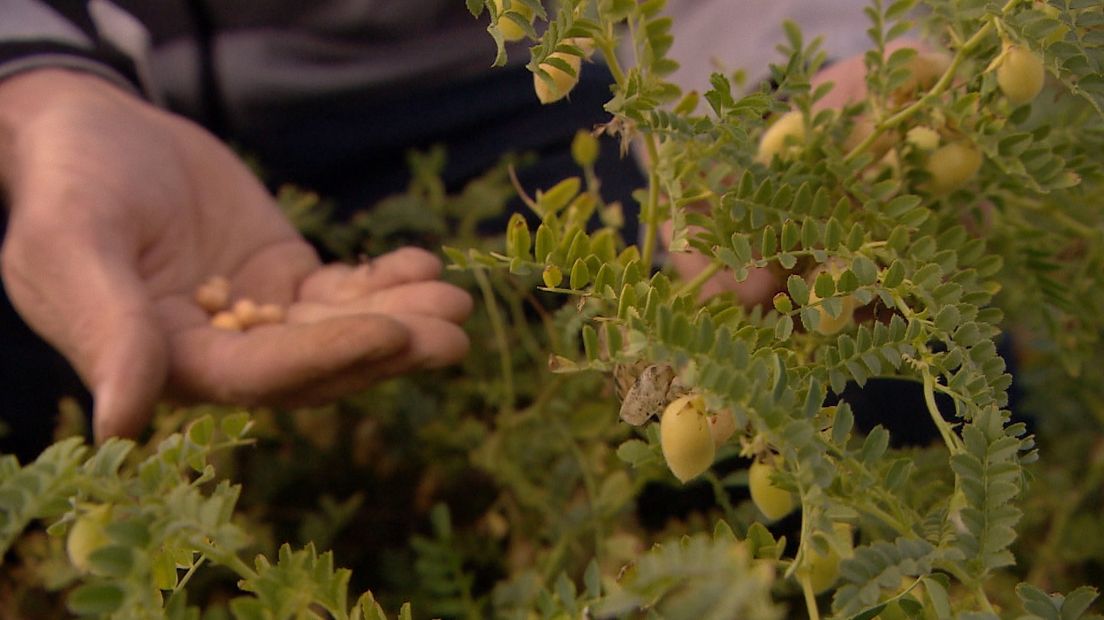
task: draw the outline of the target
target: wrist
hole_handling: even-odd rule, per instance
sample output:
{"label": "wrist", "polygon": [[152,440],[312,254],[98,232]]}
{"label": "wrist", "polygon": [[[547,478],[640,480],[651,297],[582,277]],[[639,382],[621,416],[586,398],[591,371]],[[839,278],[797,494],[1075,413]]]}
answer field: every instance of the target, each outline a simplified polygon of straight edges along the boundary
{"label": "wrist", "polygon": [[0,79],[0,125],[14,129],[33,121],[57,103],[95,96],[100,93],[122,93],[122,89],[108,80],[87,72],[51,67],[25,71]]}
{"label": "wrist", "polygon": [[31,129],[54,110],[64,106],[78,107],[100,97],[131,98],[130,94],[108,80],[90,73],[60,68],[49,67],[24,71],[0,79],[0,197],[10,192],[19,158],[21,136],[31,133]]}

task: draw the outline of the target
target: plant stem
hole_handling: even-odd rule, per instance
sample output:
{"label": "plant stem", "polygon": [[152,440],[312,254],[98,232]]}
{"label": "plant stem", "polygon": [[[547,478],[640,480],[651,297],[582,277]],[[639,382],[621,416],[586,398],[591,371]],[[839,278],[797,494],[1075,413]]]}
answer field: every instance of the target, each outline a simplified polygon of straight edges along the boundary
{"label": "plant stem", "polygon": [[[807,565],[806,557],[808,548],[811,543],[811,534],[809,530],[810,524],[810,511],[809,506],[806,501],[806,494],[803,487],[799,487],[801,518],[801,524],[799,533],[800,537],[799,546],[792,563],[785,573],[786,578],[792,575],[801,567]],[[799,575],[800,579],[808,575]]]}
{"label": "plant stem", "polygon": [[603,529],[600,516],[596,514],[598,495],[598,487],[593,475],[587,466],[586,458],[569,429],[564,425],[563,420],[553,414],[548,417],[557,431],[561,435],[578,466],[584,486],[591,511],[591,518],[594,531],[594,555],[601,563],[602,557],[602,551]]}
{"label": "plant stem", "polygon": [[812,586],[810,574],[804,573],[799,578],[801,583],[808,614],[810,620],[820,620],[819,611]]}
{"label": "plant stem", "polygon": [[648,169],[648,194],[646,203],[643,210],[641,219],[645,225],[642,254],[642,259],[645,272],[650,274],[654,258],[658,224],[659,178],[656,168],[658,160],[658,150],[656,146],[654,136],[648,134],[643,137],[648,154],[648,161],[646,165]]}
{"label": "plant stem", "polygon": [[608,41],[613,38],[611,25],[609,36],[594,42],[602,53],[603,57],[610,72],[616,83],[619,87],[623,86],[625,81],[625,77],[612,46]]}
{"label": "plant stem", "polygon": [[496,301],[494,291],[484,270],[480,268],[474,268],[473,273],[480,288],[491,324],[499,354],[503,384],[503,411],[509,413],[514,412],[515,396],[512,362],[510,355],[504,320]]}
{"label": "plant stem", "polygon": [[1058,210],[1053,210],[1048,213],[1049,216],[1054,218],[1059,222],[1074,232],[1081,236],[1091,240],[1096,239],[1100,236],[1100,231],[1084,224],[1062,211]]}
{"label": "plant stem", "polygon": [[936,404],[934,396],[934,378],[926,367],[923,371],[923,390],[925,403],[929,412],[943,439],[952,455],[960,453],[963,449],[961,445],[960,440],[944,419]]}
{"label": "plant stem", "polygon": [[[504,293],[504,297],[508,302],[509,313],[514,325],[524,325],[528,322],[525,316],[522,296],[528,291],[522,289],[521,284],[513,279],[507,282],[500,281],[498,289]],[[547,356],[534,335],[533,330],[523,329],[516,332],[523,348],[533,361],[539,366],[547,360]]]}
{"label": "plant stem", "polygon": [[729,525],[739,522],[736,516],[735,510],[730,501],[726,490],[717,475],[712,470],[708,470],[703,474],[703,478],[711,485],[715,499],[724,512],[725,518]]}
{"label": "plant stem", "polygon": [[237,573],[239,577],[244,580],[255,580],[259,575],[238,556],[234,553],[224,552],[213,546],[205,546],[201,552],[213,561],[226,567]]}
{"label": "plant stem", "polygon": [[206,555],[201,554],[183,576],[179,580],[177,584],[173,589],[174,596],[179,591],[183,590],[192,577],[198,569],[206,560]]}
{"label": "plant stem", "polygon": [[690,280],[683,284],[675,293],[675,297],[694,293],[723,268],[723,264],[717,260],[713,260],[710,264],[701,271]]}
{"label": "plant stem", "polygon": [[512,185],[520,200],[536,214],[543,217],[543,211],[539,205],[525,192],[516,173],[515,166],[511,163],[507,167],[508,174]]}
{"label": "plant stem", "polygon": [[975,596],[984,611],[999,617],[999,616],[989,600],[981,584],[978,584],[974,590]]}
{"label": "plant stem", "polygon": [[912,530],[898,519],[876,506],[865,503],[855,506],[857,509],[881,521],[895,530],[901,535],[905,536],[913,534]]}

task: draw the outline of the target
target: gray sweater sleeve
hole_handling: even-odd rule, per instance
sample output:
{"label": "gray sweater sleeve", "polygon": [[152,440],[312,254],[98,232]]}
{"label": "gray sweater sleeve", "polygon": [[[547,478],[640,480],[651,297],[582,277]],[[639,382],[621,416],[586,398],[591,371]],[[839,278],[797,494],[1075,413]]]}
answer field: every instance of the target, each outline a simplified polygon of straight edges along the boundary
{"label": "gray sweater sleeve", "polygon": [[90,3],[76,2],[47,2],[36,0],[0,0],[0,79],[27,70],[48,67],[58,67],[93,73],[129,90],[135,90],[139,84],[137,64],[133,55],[140,53],[142,31],[135,21],[127,21],[128,16],[105,0],[94,0]]}

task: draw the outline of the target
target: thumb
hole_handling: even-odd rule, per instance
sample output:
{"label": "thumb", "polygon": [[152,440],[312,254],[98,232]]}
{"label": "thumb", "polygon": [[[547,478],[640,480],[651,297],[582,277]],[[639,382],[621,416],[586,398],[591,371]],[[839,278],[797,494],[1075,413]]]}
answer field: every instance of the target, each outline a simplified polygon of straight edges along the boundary
{"label": "thumb", "polygon": [[151,302],[136,267],[136,257],[119,238],[97,238],[94,227],[70,226],[56,218],[46,224],[28,222],[26,218],[13,217],[3,252],[3,276],[13,303],[28,324],[68,359],[94,396],[93,426],[97,442],[115,435],[135,436],[147,425],[167,375],[167,345]]}
{"label": "thumb", "polygon": [[131,315],[120,322],[116,317],[105,317],[105,333],[114,333],[113,343],[94,355],[89,374],[91,378],[90,385],[94,400],[93,429],[97,443],[111,436],[137,436],[148,424],[166,379],[168,356],[163,336],[152,313],[148,312],[139,315]]}

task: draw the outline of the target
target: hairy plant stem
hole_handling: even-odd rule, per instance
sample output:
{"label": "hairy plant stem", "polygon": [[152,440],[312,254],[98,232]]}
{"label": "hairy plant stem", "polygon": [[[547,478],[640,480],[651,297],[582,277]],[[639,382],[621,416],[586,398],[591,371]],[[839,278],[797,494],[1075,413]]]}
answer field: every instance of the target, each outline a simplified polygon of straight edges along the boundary
{"label": "hairy plant stem", "polygon": [[[949,66],[930,90],[916,101],[888,118],[876,124],[873,131],[844,157],[844,163],[849,163],[870,148],[882,134],[908,120],[944,93],[953,81],[955,74],[965,59],[995,28],[995,17],[992,17],[958,49]],[[1020,0],[1009,0],[1002,8],[1001,13],[1006,13]]]}
{"label": "hairy plant stem", "polygon": [[625,77],[618,61],[612,45],[610,42],[614,37],[612,23],[607,30],[607,36],[595,41],[595,45],[600,50],[613,79],[618,86],[623,86],[625,81]]}
{"label": "hairy plant stem", "polygon": [[964,450],[961,441],[950,426],[943,417],[937,406],[934,396],[934,378],[929,369],[924,367],[923,372],[923,391],[926,406],[931,417],[938,429],[951,454],[956,454],[960,453]]}
{"label": "hairy plant stem", "polygon": [[[500,280],[498,288],[508,302],[509,313],[514,325],[526,325],[528,321],[525,315],[522,296],[526,292],[516,280],[512,278],[506,281]],[[541,346],[530,329],[515,330],[522,347],[536,365],[542,365],[547,358]]]}
{"label": "hairy plant stem", "polygon": [[647,201],[644,207],[641,219],[645,225],[642,254],[642,260],[645,273],[650,273],[653,264],[658,226],[659,180],[659,176],[656,170],[658,159],[658,150],[656,146],[654,136],[648,135],[643,136],[648,155],[648,161],[646,165],[648,169],[648,188]]}
{"label": "hairy plant stem", "polygon": [[513,414],[515,403],[515,393],[512,363],[510,356],[509,345],[505,327],[505,321],[496,301],[494,291],[486,274],[482,268],[474,268],[473,274],[480,288],[491,324],[499,354],[503,384],[502,410],[508,414]]}
{"label": "hairy plant stem", "polygon": [[173,595],[180,591],[182,591],[201,565],[206,561],[207,557],[202,553],[192,564],[192,565],[178,581],[177,585],[173,589]]}
{"label": "hairy plant stem", "polygon": [[799,577],[803,593],[808,615],[810,620],[820,620],[819,611],[812,586],[810,573],[804,573]]}
{"label": "hairy plant stem", "polygon": [[216,563],[224,566],[230,569],[236,573],[244,580],[255,580],[259,575],[241,559],[237,554],[224,551],[210,545],[204,545],[200,547],[201,553]]}
{"label": "hairy plant stem", "polygon": [[999,616],[989,600],[987,594],[986,594],[982,585],[978,584],[975,588],[974,593],[977,600],[983,611],[998,617]]}
{"label": "hairy plant stem", "polygon": [[739,522],[736,516],[735,509],[730,501],[726,490],[719,477],[710,469],[703,473],[703,477],[710,485],[713,491],[715,500],[722,509],[726,520],[729,525]]}
{"label": "hairy plant stem", "polygon": [[675,293],[675,297],[695,293],[711,278],[723,268],[723,264],[717,260],[713,260],[710,264],[701,271],[692,279],[683,284]]}
{"label": "hairy plant stem", "polygon": [[579,469],[584,485],[592,515],[591,521],[594,529],[594,554],[598,561],[602,562],[602,542],[604,535],[601,519],[595,514],[596,510],[599,491],[598,486],[592,472],[588,468],[585,456],[569,429],[564,424],[563,420],[554,414],[548,417],[557,431],[562,437]]}
{"label": "hairy plant stem", "polygon": [[914,533],[911,528],[902,523],[899,518],[893,516],[876,506],[871,505],[867,503],[852,506],[858,510],[864,512],[889,526],[903,536],[913,535]]}

